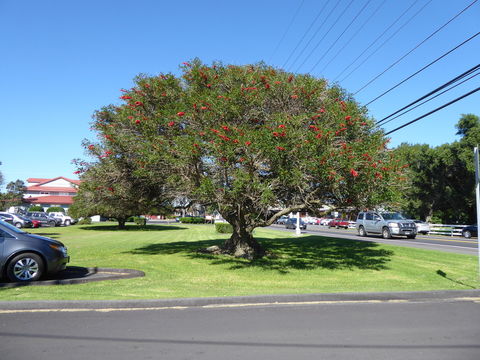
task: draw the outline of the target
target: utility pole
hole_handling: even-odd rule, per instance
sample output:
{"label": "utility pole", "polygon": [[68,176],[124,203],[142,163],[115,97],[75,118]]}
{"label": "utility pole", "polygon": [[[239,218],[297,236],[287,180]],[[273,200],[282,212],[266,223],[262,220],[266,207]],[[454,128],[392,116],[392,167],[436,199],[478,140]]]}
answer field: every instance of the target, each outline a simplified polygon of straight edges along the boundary
{"label": "utility pole", "polygon": [[475,173],[475,181],[476,197],[476,201],[477,223],[477,239],[479,266],[479,277],[480,275],[480,238],[478,235],[478,226],[480,223],[480,180],[479,159],[479,151],[478,146],[474,148]]}

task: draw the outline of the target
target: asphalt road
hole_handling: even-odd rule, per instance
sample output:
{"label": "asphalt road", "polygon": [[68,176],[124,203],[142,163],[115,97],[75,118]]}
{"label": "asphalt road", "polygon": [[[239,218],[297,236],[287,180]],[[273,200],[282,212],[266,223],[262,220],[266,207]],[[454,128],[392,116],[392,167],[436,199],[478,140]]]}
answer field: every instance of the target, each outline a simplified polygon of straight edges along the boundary
{"label": "asphalt road", "polygon": [[0,359],[5,360],[74,360],[97,359],[107,360],[176,359],[214,360],[253,359],[296,360],[326,359],[453,360],[478,360],[480,356],[480,298],[480,297],[448,299],[372,301],[367,300],[264,304],[219,304],[215,306],[202,306],[133,308],[61,309],[0,311]]}
{"label": "asphalt road", "polygon": [[[467,239],[457,236],[453,237],[437,235],[419,235],[414,239],[408,239],[404,237],[397,237],[390,239],[383,239],[380,235],[376,236],[360,237],[355,229],[338,229],[317,225],[308,225],[306,230],[302,230],[302,234],[311,234],[364,241],[374,241],[374,242],[419,248],[452,252],[456,253],[474,255],[478,254],[478,238]],[[296,230],[287,230],[284,225],[273,225],[272,228],[283,230],[293,233]]]}

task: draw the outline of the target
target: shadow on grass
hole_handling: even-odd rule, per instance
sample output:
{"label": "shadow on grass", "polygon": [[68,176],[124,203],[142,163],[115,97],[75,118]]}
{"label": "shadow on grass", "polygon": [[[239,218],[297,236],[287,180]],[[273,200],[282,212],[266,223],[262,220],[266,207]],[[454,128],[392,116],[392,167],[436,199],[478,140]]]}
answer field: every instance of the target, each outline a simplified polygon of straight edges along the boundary
{"label": "shadow on grass", "polygon": [[177,230],[187,230],[187,228],[178,226],[160,225],[150,225],[142,226],[131,224],[127,224],[124,229],[119,229],[117,225],[82,226],[79,228],[83,230],[106,231],[117,231],[115,230],[122,231],[154,231]]}
{"label": "shadow on grass", "polygon": [[285,238],[274,239],[262,238],[257,239],[266,249],[270,255],[263,258],[250,261],[229,256],[215,255],[198,253],[197,250],[215,245],[222,245],[223,240],[209,240],[193,242],[178,242],[158,244],[153,244],[133,250],[129,252],[137,255],[148,255],[184,253],[190,258],[207,260],[213,265],[230,265],[231,270],[253,267],[257,267],[267,270],[272,270],[287,274],[291,270],[312,270],[318,268],[333,270],[349,269],[382,270],[389,268],[386,266],[394,252],[380,248],[382,247],[374,242],[356,241],[316,236],[307,236],[299,239]]}

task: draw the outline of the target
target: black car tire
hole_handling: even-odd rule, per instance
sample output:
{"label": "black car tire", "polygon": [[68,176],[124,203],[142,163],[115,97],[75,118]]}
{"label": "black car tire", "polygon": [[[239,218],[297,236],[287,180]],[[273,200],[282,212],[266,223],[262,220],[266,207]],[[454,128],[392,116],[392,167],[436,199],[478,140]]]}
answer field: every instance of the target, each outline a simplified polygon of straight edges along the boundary
{"label": "black car tire", "polygon": [[463,237],[466,238],[471,238],[472,236],[472,234],[470,230],[466,230],[462,232]]}
{"label": "black car tire", "polygon": [[44,263],[40,256],[36,254],[32,253],[24,253],[14,257],[7,265],[7,276],[11,281],[16,282],[24,282],[35,281],[39,279],[43,274],[44,270]]}
{"label": "black car tire", "polygon": [[363,226],[360,226],[358,230],[359,237],[360,236],[365,237],[367,234]]}
{"label": "black car tire", "polygon": [[64,225],[67,226],[71,225],[71,224],[70,220],[65,220]]}
{"label": "black car tire", "polygon": [[56,222],[54,221],[49,221],[48,224],[49,226],[54,227],[56,226]]}
{"label": "black car tire", "polygon": [[22,228],[22,224],[19,222],[17,222],[13,225],[18,228]]}
{"label": "black car tire", "polygon": [[416,235],[407,235],[407,238],[410,239],[415,239],[416,237]]}
{"label": "black car tire", "polygon": [[382,230],[382,237],[385,239],[391,239],[391,233],[388,227],[384,227]]}

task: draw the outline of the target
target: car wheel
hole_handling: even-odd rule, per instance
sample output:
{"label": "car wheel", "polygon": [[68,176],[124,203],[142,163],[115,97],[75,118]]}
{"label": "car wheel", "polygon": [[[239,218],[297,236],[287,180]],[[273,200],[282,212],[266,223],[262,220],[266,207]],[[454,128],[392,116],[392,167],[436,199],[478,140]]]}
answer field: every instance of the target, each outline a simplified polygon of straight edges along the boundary
{"label": "car wheel", "polygon": [[71,224],[70,220],[65,220],[64,225],[67,226],[71,225]]}
{"label": "car wheel", "polygon": [[18,282],[25,282],[38,280],[42,275],[44,271],[44,265],[42,259],[37,255],[33,253],[24,253],[15,257],[8,263],[7,270],[7,276],[11,281]]}
{"label": "car wheel", "polygon": [[384,227],[382,230],[382,235],[384,239],[390,239],[392,237],[391,234],[391,233],[388,227]]}
{"label": "car wheel", "polygon": [[471,238],[472,236],[472,234],[470,230],[466,230],[462,232],[463,237],[467,238]]}
{"label": "car wheel", "polygon": [[367,235],[365,230],[363,226],[360,226],[358,230],[359,237],[360,236],[365,237]]}
{"label": "car wheel", "polygon": [[49,226],[54,227],[56,226],[56,222],[54,221],[49,221],[48,224]]}
{"label": "car wheel", "polygon": [[16,226],[14,227],[21,228],[22,228],[22,224],[20,222],[16,222],[14,225]]}
{"label": "car wheel", "polygon": [[416,237],[416,235],[407,235],[407,238],[410,239],[415,239]]}

